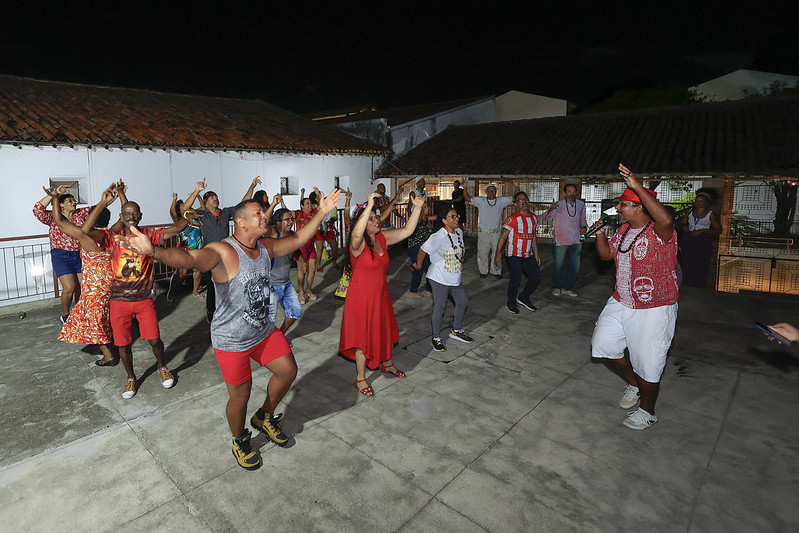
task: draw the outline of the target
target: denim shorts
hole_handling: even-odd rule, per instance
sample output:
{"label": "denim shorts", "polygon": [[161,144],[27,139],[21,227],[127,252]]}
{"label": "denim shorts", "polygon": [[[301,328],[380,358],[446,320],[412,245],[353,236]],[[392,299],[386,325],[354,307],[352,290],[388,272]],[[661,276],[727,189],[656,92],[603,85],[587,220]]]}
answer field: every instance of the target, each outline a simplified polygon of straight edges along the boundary
{"label": "denim shorts", "polygon": [[277,302],[279,301],[287,318],[297,319],[301,317],[302,309],[297,293],[291,282],[283,285],[276,285],[271,287],[270,312],[269,318],[274,324],[277,316]]}
{"label": "denim shorts", "polygon": [[64,275],[73,274],[80,274],[82,271],[82,262],[80,256],[80,251],[70,251],[54,248],[51,251],[52,268],[57,278]]}

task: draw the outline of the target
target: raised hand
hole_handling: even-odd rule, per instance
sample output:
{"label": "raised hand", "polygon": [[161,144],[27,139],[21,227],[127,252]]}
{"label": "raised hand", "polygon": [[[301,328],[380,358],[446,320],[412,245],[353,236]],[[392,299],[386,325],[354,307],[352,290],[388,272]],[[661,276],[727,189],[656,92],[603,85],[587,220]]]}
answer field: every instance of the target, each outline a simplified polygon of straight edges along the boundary
{"label": "raised hand", "polygon": [[346,192],[345,195],[347,201],[350,201],[352,197],[352,193],[348,187]]}
{"label": "raised hand", "polygon": [[257,175],[253,180],[251,186],[253,188],[260,184],[261,184],[260,175]]}
{"label": "raised hand", "polygon": [[426,203],[424,198],[420,195],[416,195],[412,200],[412,202],[415,207],[419,207],[419,208]]}
{"label": "raised hand", "polygon": [[337,205],[340,200],[342,194],[341,190],[336,188],[332,191],[325,197],[317,188],[317,195],[318,209],[325,213],[329,213]]}
{"label": "raised hand", "polygon": [[633,172],[624,165],[620,163],[618,167],[620,174],[624,180],[627,187],[633,189],[637,186],[641,186],[641,182],[634,176]]}
{"label": "raised hand", "polygon": [[205,189],[207,185],[206,184],[206,179],[205,177],[200,181],[196,182],[196,189],[197,191],[201,191]]}
{"label": "raised hand", "polygon": [[152,256],[154,253],[154,248],[148,237],[142,233],[134,226],[128,226],[128,229],[131,231],[132,235],[116,235],[115,238],[121,247],[128,249],[140,254]]}
{"label": "raised hand", "polygon": [[101,202],[106,205],[110,205],[117,198],[118,194],[116,184],[113,183],[102,193]]}
{"label": "raised hand", "polygon": [[282,199],[282,195],[280,194],[275,194],[273,197],[271,204],[273,206],[275,206],[281,203]]}

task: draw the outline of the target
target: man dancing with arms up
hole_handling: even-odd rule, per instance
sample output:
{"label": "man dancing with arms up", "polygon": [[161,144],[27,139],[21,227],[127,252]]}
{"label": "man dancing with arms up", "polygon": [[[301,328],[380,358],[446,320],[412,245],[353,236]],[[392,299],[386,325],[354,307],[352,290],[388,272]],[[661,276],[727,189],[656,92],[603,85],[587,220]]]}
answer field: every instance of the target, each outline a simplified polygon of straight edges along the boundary
{"label": "man dancing with arms up", "polygon": [[677,236],[670,214],[656,198],[656,193],[644,187],[628,168],[620,164],[619,169],[628,188],[618,199],[617,211],[623,223],[609,242],[604,231],[598,232],[596,246],[601,260],[615,259],[616,265],[616,284],[614,292],[597,320],[592,339],[592,357],[607,359],[608,365],[626,380],[627,386],[618,406],[627,409],[634,408],[640,402],[639,409],[628,413],[623,425],[636,430],[644,430],[656,422],[655,405],[659,391],[659,384],[675,329],[677,314],[678,289],[675,268],[677,264]]}
{"label": "man dancing with arms up", "polygon": [[229,393],[226,414],[233,437],[233,453],[240,466],[251,471],[260,467],[262,461],[250,444],[250,432],[245,429],[245,417],[252,384],[249,358],[253,359],[272,372],[264,403],[251,420],[252,426],[261,431],[277,445],[287,445],[288,438],[273,415],[277,406],[287,393],[297,373],[297,366],[291,349],[282,331],[269,320],[269,278],[272,258],[287,255],[312,239],[325,214],[333,209],[341,197],[341,191],[335,189],[328,197],[319,197],[319,208],[310,222],[293,234],[277,239],[262,236],[268,232],[269,219],[256,201],[248,200],[237,205],[233,215],[235,229],[232,236],[198,250],[154,247],[144,234],[134,230],[135,236],[118,238],[122,245],[177,268],[197,268],[211,272],[218,296],[216,311],[211,326],[211,340]]}

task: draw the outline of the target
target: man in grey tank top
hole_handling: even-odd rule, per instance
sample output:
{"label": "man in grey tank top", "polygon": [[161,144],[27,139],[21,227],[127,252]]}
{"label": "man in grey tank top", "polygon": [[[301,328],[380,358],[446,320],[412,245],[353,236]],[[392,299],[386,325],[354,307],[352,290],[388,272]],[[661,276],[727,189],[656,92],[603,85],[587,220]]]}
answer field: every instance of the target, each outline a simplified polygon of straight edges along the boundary
{"label": "man in grey tank top", "polygon": [[295,233],[279,239],[261,236],[268,234],[268,220],[257,201],[247,200],[237,205],[233,215],[235,227],[232,237],[197,250],[155,247],[139,230],[133,230],[134,236],[116,237],[122,246],[177,268],[196,268],[211,272],[218,296],[217,307],[211,326],[212,344],[229,393],[226,414],[233,438],[232,451],[239,465],[248,470],[255,470],[261,466],[260,456],[250,445],[250,432],[245,429],[246,411],[252,384],[250,357],[273,373],[267,385],[267,393],[264,403],[251,419],[251,425],[277,444],[284,447],[289,439],[278,424],[279,416],[274,415],[277,406],[287,393],[297,373],[297,365],[283,331],[275,328],[269,317],[271,257],[280,258],[295,251],[312,239],[324,216],[334,208],[341,198],[341,191],[336,189],[326,197],[320,197],[318,210],[309,223]]}
{"label": "man in grey tank top", "polygon": [[[285,318],[279,329],[285,333],[294,322],[301,317],[302,309],[298,294],[290,279],[290,270],[293,259],[291,253],[285,256],[273,258],[272,266],[269,279],[271,288],[270,315],[270,320],[276,324],[278,302],[284,310]],[[273,220],[275,231],[274,236],[278,239],[293,235],[294,216],[293,212],[285,208],[281,208],[275,212]]]}

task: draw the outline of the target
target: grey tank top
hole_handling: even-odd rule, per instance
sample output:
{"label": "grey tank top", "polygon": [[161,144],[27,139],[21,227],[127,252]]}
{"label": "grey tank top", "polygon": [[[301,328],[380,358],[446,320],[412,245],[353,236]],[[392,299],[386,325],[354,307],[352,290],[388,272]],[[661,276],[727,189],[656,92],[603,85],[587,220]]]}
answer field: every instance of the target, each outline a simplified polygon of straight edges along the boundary
{"label": "grey tank top", "polygon": [[231,237],[222,240],[233,247],[239,257],[239,271],[233,278],[224,283],[214,283],[216,294],[216,308],[211,326],[211,338],[214,348],[228,351],[241,352],[253,347],[274,331],[274,325],[269,319],[270,289],[269,282],[271,261],[266,248],[258,241],[260,255],[255,259],[251,259]]}
{"label": "grey tank top", "polygon": [[[292,260],[292,254],[288,254],[284,256],[273,258],[270,273],[270,284],[273,286],[280,286],[288,284],[290,281],[290,272]],[[278,238],[280,238],[280,234],[278,232]]]}

